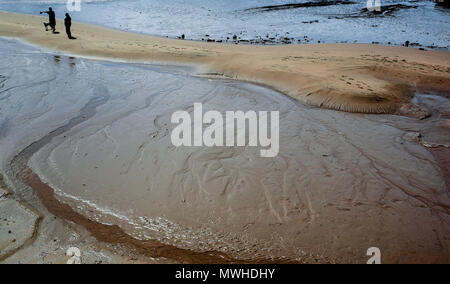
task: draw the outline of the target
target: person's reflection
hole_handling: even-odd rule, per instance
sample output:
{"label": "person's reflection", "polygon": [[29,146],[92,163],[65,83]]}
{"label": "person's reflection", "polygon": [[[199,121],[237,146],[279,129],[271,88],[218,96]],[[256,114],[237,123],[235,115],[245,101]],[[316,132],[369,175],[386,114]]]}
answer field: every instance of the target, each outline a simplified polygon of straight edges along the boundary
{"label": "person's reflection", "polygon": [[[77,58],[73,57],[62,57],[58,55],[54,55],[53,58],[55,64],[59,66],[61,62],[68,63],[68,65],[72,71],[76,66],[76,64]],[[64,66],[66,66],[65,64]]]}
{"label": "person's reflection", "polygon": [[76,66],[76,58],[73,57],[69,57],[69,65],[72,69],[73,68]]}
{"label": "person's reflection", "polygon": [[59,64],[61,60],[60,56],[55,55],[54,57],[53,55],[53,58],[56,64]]}

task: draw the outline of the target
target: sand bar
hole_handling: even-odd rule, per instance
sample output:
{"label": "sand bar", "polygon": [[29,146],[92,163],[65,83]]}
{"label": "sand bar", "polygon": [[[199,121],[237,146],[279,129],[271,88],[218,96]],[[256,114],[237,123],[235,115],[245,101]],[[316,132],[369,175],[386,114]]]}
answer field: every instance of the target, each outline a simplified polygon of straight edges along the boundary
{"label": "sand bar", "polygon": [[[79,38],[74,41],[68,40],[64,33],[56,35],[44,32],[42,23],[45,17],[0,12],[0,36],[18,38],[46,48],[76,55],[137,62],[142,61],[152,61],[195,64],[201,68],[199,72],[267,85],[307,104],[351,112],[380,113],[391,113],[398,112],[403,104],[408,104],[415,90],[430,90],[448,94],[450,90],[450,53],[438,51],[424,51],[420,49],[361,44],[313,44],[278,46],[260,46],[208,43],[177,40],[130,33],[81,23],[74,23],[72,31]],[[63,23],[59,21],[57,25],[63,28]]]}

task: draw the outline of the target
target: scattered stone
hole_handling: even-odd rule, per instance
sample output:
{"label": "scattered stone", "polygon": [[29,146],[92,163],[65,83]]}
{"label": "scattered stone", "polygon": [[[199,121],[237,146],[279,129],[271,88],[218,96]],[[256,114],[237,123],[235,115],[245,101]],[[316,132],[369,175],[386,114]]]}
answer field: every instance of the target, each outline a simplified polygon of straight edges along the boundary
{"label": "scattered stone", "polygon": [[404,136],[404,140],[405,140],[418,143],[421,141],[421,137],[422,137],[421,133],[417,132],[407,132]]}
{"label": "scattered stone", "polygon": [[310,21],[305,21],[301,22],[304,24],[308,24],[317,23],[320,21],[318,20],[314,20]]}

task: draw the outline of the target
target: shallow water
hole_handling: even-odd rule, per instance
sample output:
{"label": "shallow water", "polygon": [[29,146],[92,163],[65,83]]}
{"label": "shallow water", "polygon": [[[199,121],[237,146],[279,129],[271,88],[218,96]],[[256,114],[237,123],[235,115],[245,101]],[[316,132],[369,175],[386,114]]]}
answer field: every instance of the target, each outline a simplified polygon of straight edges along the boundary
{"label": "shallow water", "polygon": [[[424,0],[414,1],[382,0],[382,5],[394,5],[417,6],[417,8],[395,10],[391,15],[370,17],[360,11],[367,6],[366,1],[355,0],[352,5],[333,5],[322,7],[310,7],[278,10],[266,12],[259,10],[246,10],[262,6],[295,3],[305,3],[310,1],[234,0],[219,1],[205,0],[133,0],[100,0],[98,1],[83,1],[80,12],[71,12],[73,20],[102,25],[123,30],[175,38],[185,33],[187,39],[200,40],[209,38],[226,41],[228,36],[231,40],[235,34],[242,40],[255,40],[259,42],[273,38],[275,43],[281,43],[285,37],[294,43],[318,42],[348,42],[393,44],[400,45],[407,41],[424,46],[442,47],[448,49],[450,45],[450,9],[436,8],[432,1]],[[66,11],[66,0],[51,1],[31,0],[0,0],[0,9],[31,14],[35,14],[51,5],[56,9],[58,17],[62,17]]]}
{"label": "shallow water", "polygon": [[[316,258],[326,261],[365,262],[367,248],[377,246],[382,250],[385,261],[448,260],[449,210],[450,201],[443,174],[430,151],[408,134],[417,131],[424,133],[424,142],[433,138],[444,130],[425,132],[441,121],[438,113],[424,121],[389,115],[360,115],[308,107],[272,90],[236,81],[219,81],[193,77],[188,69],[168,66],[116,64],[46,54],[12,41],[1,40],[0,82],[0,157],[3,170],[7,169],[12,158],[28,145],[69,122],[94,97],[108,97],[106,103],[98,107],[95,116],[57,136],[31,159],[30,165],[40,177],[54,188],[59,198],[84,215],[107,224],[118,224],[130,234],[141,239],[157,239],[169,244],[198,251],[210,250],[223,251],[237,258],[280,257],[312,261]],[[193,102],[203,102],[205,110],[280,110],[280,154],[274,158],[260,158],[258,147],[173,147],[170,141],[171,130],[170,115],[177,110],[192,110]],[[27,196],[27,190],[17,194]]]}

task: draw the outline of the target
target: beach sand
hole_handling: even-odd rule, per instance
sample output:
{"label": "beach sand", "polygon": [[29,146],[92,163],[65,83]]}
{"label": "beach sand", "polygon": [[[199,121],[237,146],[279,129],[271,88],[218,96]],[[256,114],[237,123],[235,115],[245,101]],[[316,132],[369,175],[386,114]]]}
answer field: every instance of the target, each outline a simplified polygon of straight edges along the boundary
{"label": "beach sand", "polygon": [[[448,53],[368,45],[316,45],[272,47],[221,45],[163,39],[125,33],[76,23],[74,30],[76,41],[42,31],[40,17],[1,13],[0,34],[66,53],[124,61],[185,63],[199,67],[193,75],[190,68],[135,64],[120,64],[48,54],[9,41],[1,62],[0,162],[9,184],[14,188],[12,196],[39,211],[26,219],[29,225],[42,217],[35,229],[18,241],[25,246],[11,256],[0,258],[6,262],[65,262],[65,248],[79,246],[87,256],[86,261],[133,262],[222,263],[255,262],[365,263],[367,248],[374,246],[381,248],[383,263],[449,262],[449,233],[448,156],[449,142]],[[259,149],[248,147],[172,147],[170,115],[176,110],[192,110],[193,102],[202,102],[208,110],[280,110],[280,155],[272,159],[259,158]],[[423,119],[392,115],[353,114],[308,106],[272,89],[279,90],[302,102],[318,105],[312,98],[331,102],[325,98],[336,96],[348,110],[374,112],[398,112]],[[358,79],[386,100],[373,100],[354,88]],[[10,245],[7,224],[0,226],[0,238]],[[434,95],[422,93],[413,96],[414,89],[436,91]],[[267,88],[226,78],[255,82],[272,88]],[[211,74],[223,80],[210,80]]]}
{"label": "beach sand", "polygon": [[[43,32],[43,22],[45,17],[25,15],[6,12],[0,12],[0,35],[22,39],[30,43],[51,49],[77,55],[128,61],[152,61],[195,64],[200,68],[200,73],[252,82],[267,85],[300,101],[311,105],[352,112],[375,113],[392,113],[403,110],[409,115],[420,116],[414,109],[402,106],[409,103],[415,90],[426,89],[449,94],[450,90],[450,52],[424,51],[419,49],[361,44],[309,44],[281,46],[260,46],[208,43],[168,39],[136,34],[80,23],[73,23],[73,33],[78,39],[74,41],[68,40],[63,31],[58,35]],[[57,25],[61,30],[64,26],[62,21],[58,21]]]}

